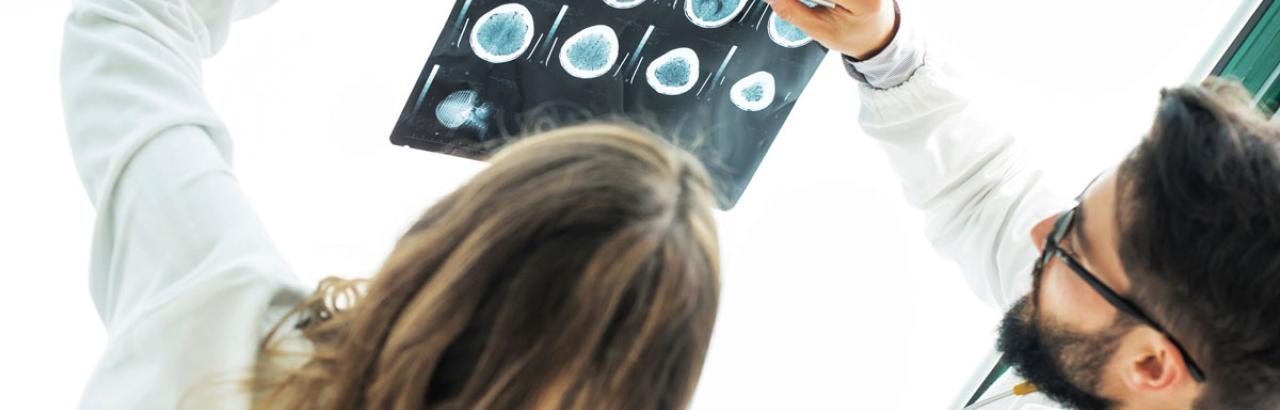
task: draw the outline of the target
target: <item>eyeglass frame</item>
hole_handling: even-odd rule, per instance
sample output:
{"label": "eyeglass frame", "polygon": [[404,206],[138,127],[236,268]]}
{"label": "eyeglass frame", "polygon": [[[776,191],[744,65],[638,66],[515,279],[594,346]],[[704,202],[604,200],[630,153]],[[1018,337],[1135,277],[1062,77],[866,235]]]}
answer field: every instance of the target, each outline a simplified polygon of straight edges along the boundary
{"label": "eyeglass frame", "polygon": [[1046,238],[1042,253],[1036,262],[1033,277],[1040,277],[1043,273],[1044,268],[1053,257],[1057,257],[1107,302],[1119,311],[1129,315],[1162,334],[1177,348],[1192,378],[1199,383],[1205,382],[1206,376],[1202,369],[1196,364],[1187,351],[1168,331],[1140,309],[1135,303],[1117,293],[1081,264],[1071,252],[1061,247],[1061,242],[1072,229],[1081,205],[1076,206],[1058,216],[1050,233]]}

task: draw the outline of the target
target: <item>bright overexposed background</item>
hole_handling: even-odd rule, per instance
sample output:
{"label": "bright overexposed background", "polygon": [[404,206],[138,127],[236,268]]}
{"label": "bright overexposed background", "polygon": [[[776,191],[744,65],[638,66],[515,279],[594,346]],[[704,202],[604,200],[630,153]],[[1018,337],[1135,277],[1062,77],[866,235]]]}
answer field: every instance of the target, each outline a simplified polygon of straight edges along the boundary
{"label": "bright overexposed background", "polygon": [[[877,146],[856,128],[857,90],[834,57],[828,58],[799,102],[736,209],[719,215],[724,283],[721,310],[710,353],[694,403],[694,409],[942,408],[948,405],[992,344],[993,327],[1000,313],[973,298],[954,264],[936,256],[923,236],[922,217],[903,201],[898,183]],[[239,178],[284,255],[303,278],[368,275],[375,270],[397,236],[420,211],[483,167],[480,163],[390,145],[386,139],[454,2],[445,0],[381,1],[293,0],[237,25],[224,51],[205,65],[208,94],[236,137],[235,167]],[[1238,5],[1237,1],[1170,0],[970,1],[915,0],[906,11],[967,66],[996,107],[994,115],[1028,141],[1057,188],[1070,193],[1121,156],[1141,136],[1150,121],[1159,88],[1184,83]],[[68,1],[20,0],[7,2],[0,15],[0,275],[0,395],[4,408],[72,408],[106,339],[87,293],[88,252],[93,212],[75,174],[63,128],[57,73],[62,21],[69,9]]]}

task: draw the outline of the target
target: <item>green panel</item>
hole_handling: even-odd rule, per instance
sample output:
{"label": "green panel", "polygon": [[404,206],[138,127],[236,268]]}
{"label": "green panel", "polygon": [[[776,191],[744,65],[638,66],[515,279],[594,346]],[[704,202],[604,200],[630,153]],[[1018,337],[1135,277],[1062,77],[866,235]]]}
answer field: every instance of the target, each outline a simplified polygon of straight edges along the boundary
{"label": "green panel", "polygon": [[1267,4],[1267,9],[1219,75],[1240,80],[1250,92],[1261,97],[1260,104],[1268,110],[1274,110],[1280,100],[1280,51],[1280,1]]}

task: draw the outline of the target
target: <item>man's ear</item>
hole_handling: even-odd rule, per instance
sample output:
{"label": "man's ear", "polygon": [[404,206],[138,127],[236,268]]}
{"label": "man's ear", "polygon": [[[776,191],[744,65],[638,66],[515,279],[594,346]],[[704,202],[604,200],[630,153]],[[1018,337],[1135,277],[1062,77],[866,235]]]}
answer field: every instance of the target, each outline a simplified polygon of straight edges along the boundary
{"label": "man's ear", "polygon": [[1182,356],[1177,347],[1162,334],[1150,328],[1141,328],[1127,336],[1124,344],[1133,344],[1127,348],[1122,347],[1117,353],[1121,354],[1122,378],[1127,388],[1134,391],[1145,392],[1161,391],[1173,387],[1190,376]]}

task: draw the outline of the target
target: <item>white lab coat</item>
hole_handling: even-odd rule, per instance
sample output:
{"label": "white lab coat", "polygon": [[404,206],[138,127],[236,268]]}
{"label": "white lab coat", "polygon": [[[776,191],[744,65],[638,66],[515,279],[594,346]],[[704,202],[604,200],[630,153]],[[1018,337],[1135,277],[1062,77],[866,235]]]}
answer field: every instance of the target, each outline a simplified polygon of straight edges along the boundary
{"label": "white lab coat", "polygon": [[[1029,292],[1031,285],[1031,271],[1038,252],[1030,238],[1030,230],[1039,220],[1068,208],[1070,201],[1048,189],[1040,170],[1031,163],[1013,136],[1000,130],[971,97],[945,57],[931,49],[926,51],[925,62],[905,83],[883,91],[864,85],[860,88],[862,107],[860,123],[866,133],[880,141],[901,181],[908,203],[925,211],[927,236],[938,252],[959,264],[969,288],[984,302],[1003,311]],[[990,403],[983,410],[1058,408],[1039,393]],[[960,409],[997,360],[993,347],[991,356],[975,373],[952,407]],[[1020,381],[1012,371],[997,381],[984,397],[1007,391]]]}
{"label": "white lab coat", "polygon": [[[231,169],[231,138],[207,101],[202,88],[201,63],[224,45],[231,21],[263,11],[273,0],[77,0],[66,23],[62,67],[63,97],[69,138],[80,176],[97,211],[90,268],[91,295],[108,334],[107,346],[84,392],[80,407],[109,409],[248,408],[249,396],[238,385],[251,374],[264,333],[291,307],[309,294],[279,255],[241,191]],[[959,262],[970,286],[979,297],[996,307],[1005,308],[1028,290],[1030,268],[1035,252],[1027,233],[1035,222],[1066,203],[1044,190],[1040,174],[1023,162],[1013,137],[997,131],[972,105],[939,57],[931,56],[908,82],[886,91],[863,87],[861,123],[867,133],[882,141],[910,203],[926,211],[928,235],[941,253]]]}
{"label": "white lab coat", "polygon": [[260,340],[275,321],[310,292],[299,283],[268,237],[231,172],[231,141],[224,126],[207,102],[202,86],[201,61],[217,52],[226,39],[231,20],[264,9],[270,2],[210,0],[77,0],[65,26],[62,74],[65,115],[73,155],[86,190],[97,211],[90,262],[91,295],[108,335],[106,347],[82,395],[82,409],[160,409],[189,408],[248,408],[247,394],[233,394],[252,370]]}

